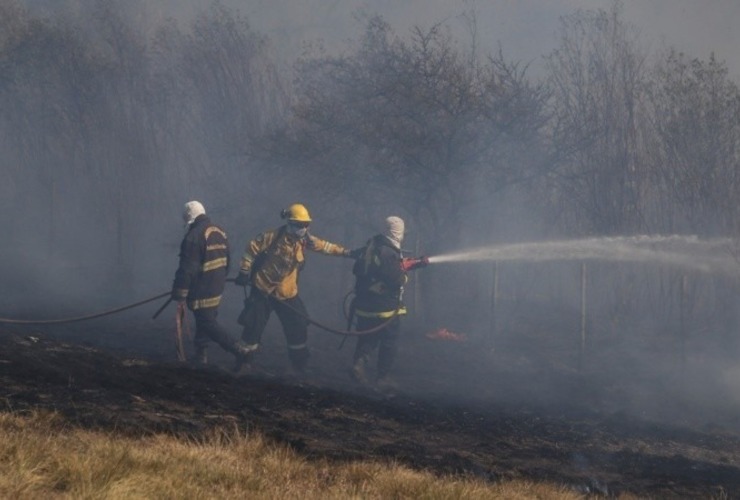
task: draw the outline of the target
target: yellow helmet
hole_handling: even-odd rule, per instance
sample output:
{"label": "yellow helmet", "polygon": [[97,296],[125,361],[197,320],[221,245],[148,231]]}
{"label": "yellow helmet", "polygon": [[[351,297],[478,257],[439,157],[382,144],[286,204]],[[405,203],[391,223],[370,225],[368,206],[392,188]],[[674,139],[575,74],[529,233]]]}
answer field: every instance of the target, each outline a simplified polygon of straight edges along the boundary
{"label": "yellow helmet", "polygon": [[312,220],[307,209],[304,205],[300,204],[294,204],[289,207],[281,211],[281,218],[296,222],[311,222]]}

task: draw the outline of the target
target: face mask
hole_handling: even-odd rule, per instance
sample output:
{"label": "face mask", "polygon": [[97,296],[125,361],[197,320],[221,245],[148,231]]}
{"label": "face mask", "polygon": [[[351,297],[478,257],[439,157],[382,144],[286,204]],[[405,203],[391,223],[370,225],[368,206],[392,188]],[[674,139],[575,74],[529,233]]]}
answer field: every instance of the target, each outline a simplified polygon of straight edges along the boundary
{"label": "face mask", "polygon": [[291,224],[288,224],[287,229],[289,234],[293,234],[299,238],[301,238],[305,237],[308,231],[308,227],[298,227]]}

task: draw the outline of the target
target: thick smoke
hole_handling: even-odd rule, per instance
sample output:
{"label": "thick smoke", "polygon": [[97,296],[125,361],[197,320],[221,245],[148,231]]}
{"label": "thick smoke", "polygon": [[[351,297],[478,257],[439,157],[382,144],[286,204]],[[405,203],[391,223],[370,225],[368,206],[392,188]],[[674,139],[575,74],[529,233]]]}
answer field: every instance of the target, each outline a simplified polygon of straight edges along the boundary
{"label": "thick smoke", "polygon": [[[653,8],[605,1],[600,12],[589,2],[494,2],[477,6],[467,2],[162,2],[10,0],[0,3],[0,156],[0,216],[6,235],[0,243],[3,279],[2,316],[50,317],[88,312],[168,290],[176,264],[182,203],[197,198],[230,235],[235,263],[249,238],[281,224],[279,210],[296,201],[310,207],[315,235],[355,249],[376,233],[386,215],[397,214],[407,220],[406,254],[432,256],[430,267],[414,272],[404,295],[409,310],[396,374],[410,390],[441,397],[568,406],[579,409],[631,412],[653,418],[682,417],[696,419],[725,418],[738,408],[737,332],[736,164],[740,142],[735,61],[721,51],[730,35],[691,54],[650,42],[661,35],[629,22],[658,16]],[[301,278],[301,293],[313,317],[341,326],[343,300],[352,285],[351,262],[311,254]],[[332,335],[316,330],[311,333],[317,369],[343,371],[351,356]],[[235,333],[241,290],[230,288],[221,316]],[[432,342],[425,335],[441,327],[467,335],[464,343]],[[285,346],[275,323],[264,348],[277,351]],[[723,89],[724,102],[693,91],[708,86]],[[116,346],[136,351],[123,336]],[[688,409],[713,408],[712,416]],[[665,17],[682,19],[679,7]]]}

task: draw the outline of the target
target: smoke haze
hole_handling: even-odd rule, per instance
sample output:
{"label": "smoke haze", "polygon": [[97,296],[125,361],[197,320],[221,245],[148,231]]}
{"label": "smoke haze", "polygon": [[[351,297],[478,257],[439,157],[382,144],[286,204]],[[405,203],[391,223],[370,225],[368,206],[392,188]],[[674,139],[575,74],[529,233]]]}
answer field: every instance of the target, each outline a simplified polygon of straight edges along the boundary
{"label": "smoke haze", "polygon": [[[227,228],[232,246],[232,275],[245,244],[260,232],[280,225],[279,211],[295,201],[309,206],[314,235],[356,249],[378,231],[386,215],[397,214],[407,220],[406,253],[432,256],[432,266],[415,272],[404,294],[410,310],[398,372],[417,390],[468,397],[552,403],[568,395],[565,380],[596,381],[608,398],[602,409],[669,418],[668,410],[649,398],[659,392],[696,419],[729,418],[739,409],[737,245],[740,141],[738,29],[740,3],[716,0],[710,8],[693,1],[421,1],[198,1],[0,0],[0,219],[6,231],[0,245],[2,281],[1,316],[53,317],[74,315],[164,292],[171,286],[181,234],[180,211],[186,200],[200,199],[213,221]],[[350,261],[309,254],[300,290],[312,316],[342,325],[341,302],[353,283]],[[316,362],[339,367],[349,362],[349,352],[337,352],[333,337],[315,331]],[[468,334],[469,343],[460,345],[426,342],[423,334],[441,326]],[[241,290],[230,289],[220,318],[235,333]],[[636,234],[676,235],[661,255],[631,239]],[[266,350],[284,348],[276,321],[271,321]],[[501,383],[479,386],[511,369]],[[723,90],[712,96],[694,93],[710,87]],[[520,375],[528,384],[507,384]]]}

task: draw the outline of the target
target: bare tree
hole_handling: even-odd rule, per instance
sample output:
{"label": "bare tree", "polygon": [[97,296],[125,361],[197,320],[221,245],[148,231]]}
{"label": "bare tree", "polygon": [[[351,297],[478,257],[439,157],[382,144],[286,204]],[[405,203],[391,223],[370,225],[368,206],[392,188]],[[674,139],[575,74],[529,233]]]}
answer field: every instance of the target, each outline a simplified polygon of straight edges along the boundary
{"label": "bare tree", "polygon": [[265,194],[255,182],[254,152],[265,132],[281,124],[289,104],[289,96],[272,56],[269,42],[250,27],[247,20],[217,3],[197,16],[186,33],[171,24],[163,26],[156,35],[153,45],[153,56],[157,62],[153,77],[155,93],[160,98],[152,101],[152,108],[158,110],[157,148],[166,155],[167,175],[182,186],[198,184],[206,191],[220,193],[217,199],[221,209],[228,207],[234,211],[244,211],[246,200]]}
{"label": "bare tree", "polygon": [[[265,40],[250,29],[243,19],[217,4],[201,14],[185,32],[171,22],[161,27],[152,41],[140,30],[147,6],[142,2],[111,0],[83,0],[67,3],[49,20],[34,17],[13,0],[0,3],[0,149],[9,166],[2,174],[10,188],[8,203],[24,217],[6,221],[10,231],[17,230],[16,248],[43,248],[58,272],[62,261],[95,263],[98,273],[118,278],[119,287],[138,279],[142,265],[156,269],[163,223],[169,226],[184,196],[213,197],[211,209],[219,211],[232,202],[242,207],[249,201],[243,194],[249,183],[251,143],[279,119],[288,102]],[[79,245],[90,234],[95,234],[96,245]]]}
{"label": "bare tree", "polygon": [[672,49],[655,71],[651,96],[657,142],[652,151],[657,183],[663,188],[663,197],[669,205],[672,216],[671,221],[673,226],[695,234],[712,235],[727,235],[736,234],[739,211],[737,201],[740,190],[740,90],[735,82],[729,79],[727,67],[712,55],[708,60],[690,59]]}
{"label": "bare tree", "polygon": [[314,182],[338,197],[361,203],[358,219],[365,206],[385,205],[402,208],[426,234],[428,245],[459,235],[461,213],[475,201],[470,195],[481,191],[473,188],[482,183],[488,187],[484,195],[532,175],[536,162],[527,162],[525,153],[540,150],[539,132],[545,121],[542,111],[545,94],[539,86],[530,83],[518,65],[506,62],[500,53],[481,62],[462,51],[442,25],[426,31],[416,28],[407,39],[398,38],[382,18],[369,19],[364,35],[356,48],[341,56],[316,56],[303,59],[298,68],[296,104],[291,128],[276,138],[272,150],[284,165],[299,163],[310,165],[311,176],[305,182]]}
{"label": "bare tree", "polygon": [[576,232],[605,234],[639,230],[643,225],[642,201],[646,174],[642,148],[645,118],[642,114],[646,74],[645,67],[646,57],[638,43],[636,30],[622,20],[620,3],[614,3],[610,11],[579,11],[562,19],[560,46],[547,57],[547,64],[553,95],[553,143],[567,146],[571,152],[555,180],[558,204],[563,204]]}

